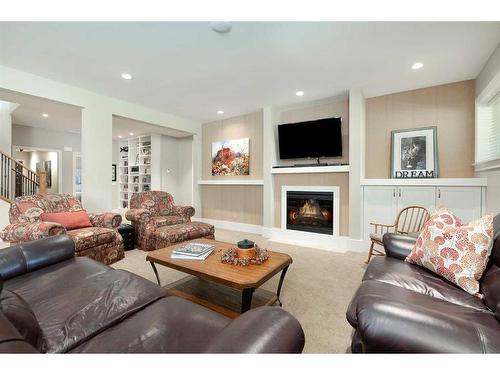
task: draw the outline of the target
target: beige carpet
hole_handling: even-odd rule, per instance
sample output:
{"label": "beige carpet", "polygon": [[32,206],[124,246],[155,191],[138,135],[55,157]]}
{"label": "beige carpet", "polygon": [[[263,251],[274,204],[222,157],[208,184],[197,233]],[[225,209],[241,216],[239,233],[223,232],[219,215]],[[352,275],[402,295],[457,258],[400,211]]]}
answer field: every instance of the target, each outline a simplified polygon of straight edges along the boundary
{"label": "beige carpet", "polygon": [[[263,246],[276,251],[284,252],[292,256],[293,262],[287,273],[281,294],[284,309],[293,314],[300,322],[305,332],[306,342],[304,352],[311,353],[345,353],[350,345],[351,328],[345,318],[345,312],[352,296],[359,284],[365,269],[365,254],[357,252],[338,253],[278,243],[273,243],[266,240],[262,236],[223,230],[216,230],[216,239],[233,243],[244,238],[248,238]],[[146,253],[139,250],[126,251],[126,258],[112,266],[130,271],[156,282],[154,274],[148,262],[145,261]],[[162,285],[175,281],[185,276],[185,274],[159,265],[158,269]],[[275,291],[280,276],[276,276],[263,285],[266,290]]]}

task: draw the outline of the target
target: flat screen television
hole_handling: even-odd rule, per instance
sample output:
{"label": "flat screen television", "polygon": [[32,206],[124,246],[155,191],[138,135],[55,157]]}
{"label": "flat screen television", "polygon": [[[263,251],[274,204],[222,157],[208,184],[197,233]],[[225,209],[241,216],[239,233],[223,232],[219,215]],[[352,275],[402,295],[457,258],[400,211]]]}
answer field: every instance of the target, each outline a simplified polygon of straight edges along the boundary
{"label": "flat screen television", "polygon": [[278,125],[278,134],[280,159],[320,158],[325,157],[335,157],[342,156],[342,147],[341,118],[327,118],[319,120],[295,123]]}

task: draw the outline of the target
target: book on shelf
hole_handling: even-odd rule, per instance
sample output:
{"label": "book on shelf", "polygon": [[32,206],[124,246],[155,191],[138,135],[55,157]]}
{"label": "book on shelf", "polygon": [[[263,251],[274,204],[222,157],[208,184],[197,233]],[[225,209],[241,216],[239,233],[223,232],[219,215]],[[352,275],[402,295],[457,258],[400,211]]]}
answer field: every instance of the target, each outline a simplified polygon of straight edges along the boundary
{"label": "book on shelf", "polygon": [[199,243],[189,243],[185,245],[174,250],[171,255],[171,258],[176,259],[187,259],[202,260],[206,259],[215,248],[214,245]]}

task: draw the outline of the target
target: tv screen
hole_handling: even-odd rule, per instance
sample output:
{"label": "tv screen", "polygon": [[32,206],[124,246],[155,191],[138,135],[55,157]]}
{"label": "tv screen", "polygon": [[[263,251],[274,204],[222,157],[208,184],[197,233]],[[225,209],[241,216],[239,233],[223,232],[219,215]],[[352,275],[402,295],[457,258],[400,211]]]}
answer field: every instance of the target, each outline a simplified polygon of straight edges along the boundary
{"label": "tv screen", "polygon": [[333,157],[342,156],[342,147],[341,118],[328,118],[319,120],[279,125],[278,129],[279,149],[280,159],[318,158],[325,157]]}

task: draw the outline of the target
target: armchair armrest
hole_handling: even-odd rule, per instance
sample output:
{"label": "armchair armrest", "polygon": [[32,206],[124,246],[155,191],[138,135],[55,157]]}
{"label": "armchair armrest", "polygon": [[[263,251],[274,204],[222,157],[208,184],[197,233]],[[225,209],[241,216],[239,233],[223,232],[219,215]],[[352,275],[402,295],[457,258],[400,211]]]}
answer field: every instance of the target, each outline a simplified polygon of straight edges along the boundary
{"label": "armchair armrest", "polygon": [[174,211],[174,215],[183,217],[186,221],[190,221],[190,218],[195,215],[195,211],[194,207],[190,206],[175,206],[173,207]]}
{"label": "armchair armrest", "polygon": [[205,352],[208,353],[301,353],[305,342],[304,333],[300,324],[293,316],[281,308],[275,307],[261,307],[249,311],[239,317],[233,321],[220,332],[209,345]]}
{"label": "armchair armrest", "polygon": [[145,209],[131,209],[126,212],[125,216],[129,221],[134,222],[145,222],[149,221],[150,217],[149,211]]}
{"label": "armchair armrest", "polygon": [[116,213],[108,212],[107,213],[93,214],[89,214],[89,218],[91,223],[94,227],[100,227],[113,229],[118,227],[122,223],[122,216]]}
{"label": "armchair armrest", "polygon": [[75,246],[73,240],[67,235],[54,236],[29,242],[22,243],[3,249],[0,253],[0,276],[5,280],[48,266],[74,257]]}
{"label": "armchair armrest", "polygon": [[25,242],[67,233],[65,227],[58,223],[38,221],[37,222],[27,223],[20,223],[10,224],[5,227],[0,234],[1,239],[6,242]]}
{"label": "armchair armrest", "polygon": [[396,224],[387,224],[373,223],[373,222],[369,224],[373,226],[374,226],[375,233],[379,233],[379,230],[381,234],[385,233],[393,232],[395,232],[396,226]]}
{"label": "armchair armrest", "polygon": [[410,253],[414,246],[416,242],[416,238],[408,235],[397,234],[393,233],[386,233],[383,237],[383,241],[386,255],[394,258],[404,260]]}

